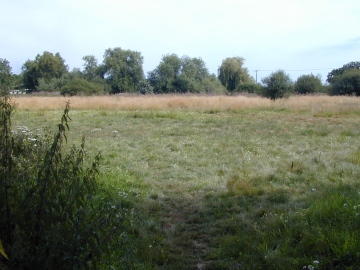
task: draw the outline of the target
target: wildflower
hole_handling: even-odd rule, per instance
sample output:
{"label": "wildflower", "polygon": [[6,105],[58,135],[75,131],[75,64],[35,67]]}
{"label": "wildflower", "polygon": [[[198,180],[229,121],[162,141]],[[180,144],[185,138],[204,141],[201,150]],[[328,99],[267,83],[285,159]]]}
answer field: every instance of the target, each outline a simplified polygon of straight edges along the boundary
{"label": "wildflower", "polygon": [[348,206],[347,203],[343,203],[345,204],[342,206],[347,207]]}
{"label": "wildflower", "polygon": [[319,261],[318,260],[314,260],[313,263],[315,264],[319,264]]}

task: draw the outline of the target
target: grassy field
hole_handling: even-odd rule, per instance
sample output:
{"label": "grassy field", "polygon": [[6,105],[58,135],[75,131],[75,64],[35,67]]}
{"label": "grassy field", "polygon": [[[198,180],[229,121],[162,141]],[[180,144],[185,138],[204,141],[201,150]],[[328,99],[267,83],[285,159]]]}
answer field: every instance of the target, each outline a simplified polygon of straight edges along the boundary
{"label": "grassy field", "polygon": [[25,126],[35,134],[44,132],[40,127],[50,126],[55,128],[67,100],[71,101],[69,142],[80,144],[82,135],[86,135],[87,149],[91,157],[101,150],[103,156],[101,182],[117,191],[120,197],[134,202],[131,226],[140,240],[133,245],[138,260],[133,267],[137,269],[360,269],[360,183],[360,98],[353,97],[302,96],[272,102],[263,98],[238,96],[109,96],[105,97],[19,97],[13,99],[17,106],[12,125],[15,130]]}

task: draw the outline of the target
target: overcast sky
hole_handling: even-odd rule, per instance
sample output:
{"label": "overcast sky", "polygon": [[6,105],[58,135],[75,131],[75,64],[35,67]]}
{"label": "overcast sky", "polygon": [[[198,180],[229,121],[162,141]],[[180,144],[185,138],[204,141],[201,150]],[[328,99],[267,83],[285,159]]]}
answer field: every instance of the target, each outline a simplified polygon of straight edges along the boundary
{"label": "overcast sky", "polygon": [[162,55],[174,53],[180,56],[201,57],[205,62],[210,72],[215,74],[223,59],[227,57],[240,56],[246,59],[245,66],[254,78],[258,69],[258,80],[279,69],[286,70],[294,80],[302,74],[321,74],[324,81],[330,71],[352,61],[360,61],[360,0],[190,0],[38,0],[0,0],[0,58],[5,58],[9,61],[14,73],[20,73],[22,64],[28,59],[33,60],[36,55],[48,51],[54,53],[59,52],[70,69],[82,68],[84,55],[94,55],[101,63],[105,49],[119,47],[141,52],[144,59],[144,74],[156,68],[161,59]]}

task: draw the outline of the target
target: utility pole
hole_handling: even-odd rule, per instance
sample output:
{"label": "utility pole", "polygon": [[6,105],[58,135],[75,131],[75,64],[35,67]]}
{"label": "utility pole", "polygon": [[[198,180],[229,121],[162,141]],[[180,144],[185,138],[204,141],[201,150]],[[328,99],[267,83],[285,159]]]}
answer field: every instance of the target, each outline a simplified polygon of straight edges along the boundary
{"label": "utility pole", "polygon": [[260,70],[254,70],[256,73],[256,84],[257,82],[257,72]]}

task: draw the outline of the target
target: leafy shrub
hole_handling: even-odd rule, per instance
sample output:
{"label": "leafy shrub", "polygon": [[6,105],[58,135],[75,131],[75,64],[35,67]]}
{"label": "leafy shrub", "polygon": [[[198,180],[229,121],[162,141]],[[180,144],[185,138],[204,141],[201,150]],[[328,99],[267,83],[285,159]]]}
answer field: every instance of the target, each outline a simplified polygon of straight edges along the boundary
{"label": "leafy shrub", "polygon": [[100,94],[104,92],[104,87],[101,85],[97,83],[91,82],[79,77],[77,77],[68,81],[62,88],[60,94],[65,96],[66,95],[72,96],[81,94],[86,95],[91,95]]}
{"label": "leafy shrub", "polygon": [[259,84],[250,82],[244,82],[239,84],[236,89],[236,92],[240,92],[255,93],[260,93],[262,88],[263,87]]}
{"label": "leafy shrub", "polygon": [[312,74],[310,75],[303,75],[299,77],[295,83],[294,88],[296,93],[301,94],[305,94],[322,92],[322,85],[321,78]]}
{"label": "leafy shrub", "polygon": [[120,232],[125,219],[122,215],[122,210],[121,202],[113,196],[109,196],[105,189],[100,189],[97,180],[100,155],[97,155],[89,168],[84,166],[85,148],[85,139],[78,150],[74,145],[66,152],[64,148],[69,118],[69,103],[67,103],[55,136],[35,137],[24,128],[20,133],[11,132],[11,116],[13,109],[9,98],[2,98],[0,102],[1,112],[0,127],[0,238],[3,248],[0,247],[0,268],[19,269],[64,269],[95,268],[106,263],[106,259],[111,255],[110,249],[113,244],[121,242]]}

